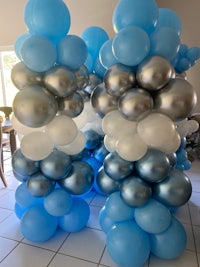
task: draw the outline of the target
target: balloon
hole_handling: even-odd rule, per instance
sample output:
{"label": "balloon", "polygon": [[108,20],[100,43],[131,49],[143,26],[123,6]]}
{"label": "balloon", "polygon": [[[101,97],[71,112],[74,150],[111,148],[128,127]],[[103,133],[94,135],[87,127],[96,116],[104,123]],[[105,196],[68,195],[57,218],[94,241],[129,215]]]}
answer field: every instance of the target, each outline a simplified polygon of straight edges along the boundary
{"label": "balloon", "polygon": [[134,167],[134,163],[123,159],[114,152],[109,154],[105,157],[104,164],[103,163],[105,173],[113,179],[117,181],[119,181],[123,179],[132,173]]}
{"label": "balloon", "polygon": [[116,146],[117,140],[114,138],[107,135],[105,135],[104,138],[104,144],[106,148],[109,152],[115,152],[116,150]]}
{"label": "balloon", "polygon": [[21,220],[21,226],[20,224],[21,231],[24,237],[30,241],[33,242],[39,243],[44,242],[50,239],[55,233],[56,232],[58,223],[57,222],[57,218],[47,213],[42,205],[38,205],[38,206],[31,207],[28,211],[26,211]]}
{"label": "balloon", "polygon": [[15,53],[19,60],[22,60],[21,55],[21,48],[23,44],[24,41],[31,36],[29,33],[24,33],[26,34],[21,34],[20,37],[19,35],[15,41],[14,45],[14,49]]}
{"label": "balloon", "polygon": [[55,216],[62,216],[66,214],[70,211],[72,204],[72,199],[71,195],[61,188],[56,188],[49,194],[44,198],[44,207],[45,209],[50,215]]}
{"label": "balloon", "polygon": [[161,181],[166,178],[169,173],[171,168],[169,159],[168,158],[164,153],[159,150],[151,148],[150,148],[144,156],[139,160],[135,164],[138,175],[142,178],[148,182],[153,183]]}
{"label": "balloon", "polygon": [[70,96],[75,92],[77,88],[76,77],[74,73],[69,69],[63,66],[57,66],[55,67],[54,67],[47,72],[45,74],[44,79],[44,83],[50,92],[56,96],[61,97],[66,97]]}
{"label": "balloon", "polygon": [[145,90],[140,88],[132,88],[134,89],[130,89],[126,92],[119,98],[118,107],[120,111],[124,116],[126,118],[129,120],[135,121],[139,120],[145,116],[152,111],[153,107],[153,99],[151,95]]}
{"label": "balloon", "polygon": [[96,148],[99,144],[101,139],[100,135],[96,132],[92,130],[89,130],[84,132],[86,140],[85,148],[89,150],[92,150]]}
{"label": "balloon", "polygon": [[82,65],[78,70],[74,72],[76,79],[77,86],[79,90],[82,90],[83,89],[88,85],[89,81],[89,72],[86,66],[84,65]]}
{"label": "balloon", "polygon": [[118,223],[114,225],[107,235],[107,239],[106,243],[108,252],[111,257],[116,263],[116,264],[120,266],[133,267],[143,266],[148,259],[150,252],[150,242],[148,234],[143,231],[134,221],[125,221],[127,222]]}
{"label": "balloon", "polygon": [[58,222],[59,227],[64,231],[69,232],[76,232],[80,231],[86,226],[89,219],[90,214],[90,210],[89,206],[85,200],[80,198],[74,198],[72,204],[71,208],[68,213],[61,217],[59,217]]}
{"label": "balloon", "polygon": [[138,225],[146,232],[154,234],[158,234],[161,233],[167,229],[171,223],[171,214],[168,208],[167,209],[164,205],[157,201],[151,198],[144,206],[139,207],[135,209],[135,220]]}
{"label": "balloon", "polygon": [[51,139],[46,133],[40,132],[35,132],[28,134],[22,138],[20,145],[21,150],[24,156],[30,159],[31,160],[38,161],[43,159],[47,157],[53,150],[54,145]]}
{"label": "balloon", "polygon": [[100,49],[99,54],[99,58],[101,63],[106,69],[112,66],[113,65],[118,63],[118,61],[115,57],[112,50],[112,41],[114,40],[107,40],[102,46]]}
{"label": "balloon", "polygon": [[71,164],[71,160],[69,156],[63,152],[62,151],[54,150],[51,154],[40,162],[40,164],[41,172],[47,177],[52,180],[56,180],[55,181],[63,178],[68,175],[71,170],[72,166]]}
{"label": "balloon", "polygon": [[125,65],[131,66],[135,66],[139,64],[148,54],[150,49],[150,41],[148,36],[146,32],[142,29],[138,27],[132,26],[128,26],[119,31],[115,36],[113,40],[113,51],[114,55],[119,62]]}
{"label": "balloon", "polygon": [[97,148],[93,151],[93,155],[95,159],[99,161],[101,163],[103,163],[105,158],[109,153],[109,152],[106,148],[103,141],[102,141]]}
{"label": "balloon", "polygon": [[124,28],[128,26],[136,26],[140,27],[146,31],[146,32],[151,33],[154,29],[156,25],[158,18],[159,13],[158,8],[155,1],[153,0],[147,0],[149,1],[141,0],[143,1],[137,0],[133,1],[129,0],[124,0],[126,1],[120,1],[116,6],[113,15],[112,19],[113,25],[115,32],[117,32]]}
{"label": "balloon", "polygon": [[185,230],[183,226],[177,219],[173,217],[172,220],[171,224],[167,230],[163,232],[158,234],[150,235],[151,251],[154,255],[162,259],[168,259],[166,260],[174,259],[180,256],[181,254],[184,250],[186,246],[187,237],[186,234]]}
{"label": "balloon", "polygon": [[69,116],[63,115],[58,115],[60,116],[56,116],[50,123],[46,125],[45,130],[45,131],[50,137],[54,143],[54,144],[59,145],[66,145],[70,143],[76,138],[78,131],[77,127],[74,121]]}
{"label": "balloon", "polygon": [[25,208],[21,207],[18,203],[15,203],[14,210],[16,215],[18,219],[21,219],[24,214],[28,209],[29,208]]}
{"label": "balloon", "polygon": [[44,88],[38,85],[30,85],[23,90],[19,91],[16,95],[13,102],[13,110],[16,117],[21,123],[31,127],[40,127],[45,125],[51,121],[55,116],[57,112],[58,108],[58,105],[53,95],[50,93]]}
{"label": "balloon", "polygon": [[32,195],[36,197],[43,197],[47,195],[54,190],[55,185],[55,181],[51,180],[44,176],[41,172],[37,172],[37,173],[32,175],[27,181],[26,183],[27,185],[27,189],[31,194]]}
{"label": "balloon", "polygon": [[20,90],[26,87],[27,86],[34,84],[37,84],[42,85],[43,75],[40,73],[32,71],[26,67],[26,66],[23,62],[19,62],[15,64],[11,71],[11,79],[14,85]]}
{"label": "balloon", "polygon": [[164,114],[168,116],[173,120],[175,121],[179,121],[184,119],[187,118],[195,106],[197,101],[197,97],[195,91],[189,82],[183,79],[180,78],[176,78],[171,80],[169,84],[164,87],[155,97],[155,109],[159,112]]}
{"label": "balloon", "polygon": [[137,69],[136,77],[137,81],[141,87],[150,90],[156,91],[167,85],[171,78],[173,78],[174,74],[174,70],[172,66],[168,60],[160,56],[155,55],[155,56],[148,57],[143,61],[140,63]]}
{"label": "balloon", "polygon": [[35,35],[33,35],[25,40],[22,45],[21,50],[21,56],[23,61],[27,67],[33,71],[40,72],[45,72],[47,71],[55,65],[57,58],[56,48],[53,43],[43,36]]}
{"label": "balloon", "polygon": [[99,77],[95,74],[91,73],[89,76],[89,81],[88,85],[84,88],[84,92],[85,91],[89,94],[91,94],[95,88],[98,84],[102,83],[102,81],[100,77]]}
{"label": "balloon", "polygon": [[121,197],[120,192],[118,191],[113,193],[107,198],[107,199],[105,203],[105,209],[107,214],[109,215],[110,219],[114,221],[115,222],[122,222],[128,220],[132,220],[134,217],[134,208],[126,204]]}
{"label": "balloon", "polygon": [[180,145],[181,141],[181,139],[179,133],[176,131],[175,131],[172,137],[171,136],[168,141],[169,142],[163,143],[161,147],[156,147],[161,150],[165,153],[167,154],[170,153],[176,152]]}
{"label": "balloon", "polygon": [[32,0],[27,2],[25,7],[24,14],[24,19],[27,26],[31,34],[35,34],[47,36],[47,37],[56,41],[58,39],[64,36],[68,33],[70,26],[70,15],[69,11],[67,7],[63,1],[51,0],[42,0],[44,1],[36,0]]}
{"label": "balloon", "polygon": [[192,186],[190,181],[186,174],[181,171],[176,169],[172,169],[167,178],[160,182],[161,183],[154,184],[153,191],[156,199],[167,206],[174,207],[178,207],[184,205],[189,199],[191,195],[192,191]]}
{"label": "balloon", "polygon": [[101,63],[99,58],[96,58],[94,65],[94,69],[93,72],[101,78],[103,78],[104,75],[106,71],[106,69]]}
{"label": "balloon", "polygon": [[58,60],[59,64],[66,66],[73,70],[78,70],[84,63],[87,57],[87,48],[85,42],[79,37],[75,35],[68,35],[59,41],[57,48],[58,54]]}
{"label": "balloon", "polygon": [[125,66],[121,64],[116,64],[112,66],[106,71],[106,72],[104,76],[104,80],[106,91],[111,95],[117,97],[121,96],[122,94],[134,86],[136,82],[135,77],[135,75],[131,67]]}
{"label": "balloon", "polygon": [[101,228],[104,232],[105,233],[107,234],[112,227],[113,227],[115,223],[109,216],[109,215],[106,210],[105,206],[103,206],[99,213],[99,221]]}
{"label": "balloon", "polygon": [[94,68],[94,61],[92,55],[91,56],[90,52],[88,52],[87,57],[84,63],[84,64],[87,68],[89,73],[92,73]]}
{"label": "balloon", "polygon": [[83,194],[87,192],[92,188],[94,180],[94,172],[92,168],[88,163],[80,161],[74,161],[72,164],[72,170],[69,175],[65,178],[60,180],[58,184],[68,192],[74,195],[79,195]]}
{"label": "balloon", "polygon": [[130,176],[123,180],[120,186],[121,197],[126,204],[132,207],[138,207],[143,205],[148,201],[151,196],[151,188],[148,184],[138,177],[133,175],[130,175]]}

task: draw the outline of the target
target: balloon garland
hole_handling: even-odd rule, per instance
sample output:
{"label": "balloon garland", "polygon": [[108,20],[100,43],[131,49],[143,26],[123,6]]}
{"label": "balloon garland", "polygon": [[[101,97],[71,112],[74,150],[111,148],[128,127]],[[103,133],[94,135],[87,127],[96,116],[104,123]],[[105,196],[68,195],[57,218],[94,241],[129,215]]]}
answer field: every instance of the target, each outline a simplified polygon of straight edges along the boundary
{"label": "balloon garland", "polygon": [[85,194],[93,190],[108,197],[99,215],[100,224],[107,237],[106,243],[109,254],[118,265],[124,267],[140,267],[145,263],[151,253],[162,259],[172,259],[178,257],[184,250],[186,243],[186,234],[183,226],[173,215],[173,209],[185,204],[190,198],[192,191],[191,183],[184,171],[190,168],[191,164],[187,157],[188,145],[199,128],[199,121],[191,114],[197,102],[196,94],[191,84],[185,79],[184,74],[200,57],[200,48],[196,47],[189,48],[181,42],[181,22],[175,11],[165,8],[159,8],[154,0],[123,0],[116,5],[112,18],[115,35],[112,40],[102,28],[94,26],[86,28],[80,37],[69,33],[70,25],[70,12],[62,0],[28,0],[24,10],[24,19],[29,32],[19,36],[15,43],[15,52],[21,61],[12,68],[11,79],[19,91],[14,98],[12,123],[20,137],[20,148],[13,154],[12,163],[14,176],[21,182],[15,193],[16,202],[15,211],[17,216],[21,221],[21,230],[25,238],[35,242],[44,242],[51,238],[59,227],[65,231],[76,232],[84,228],[87,224],[90,214],[89,206],[84,199]]}

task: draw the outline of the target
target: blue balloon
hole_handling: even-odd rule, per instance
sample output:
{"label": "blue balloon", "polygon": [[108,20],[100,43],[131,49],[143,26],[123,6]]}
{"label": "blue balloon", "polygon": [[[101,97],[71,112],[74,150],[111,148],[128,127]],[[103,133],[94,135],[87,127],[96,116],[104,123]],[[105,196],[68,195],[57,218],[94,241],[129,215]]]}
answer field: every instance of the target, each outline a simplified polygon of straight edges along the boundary
{"label": "blue balloon", "polygon": [[200,47],[192,47],[188,49],[187,54],[187,56],[188,60],[192,63],[190,64],[194,64],[199,58],[200,60]]}
{"label": "blue balloon", "polygon": [[102,46],[99,52],[99,58],[101,63],[106,69],[113,65],[114,64],[119,63],[115,56],[114,55],[112,49],[112,40],[109,40],[105,42]]}
{"label": "blue balloon", "polygon": [[68,67],[73,70],[77,70],[83,65],[87,58],[87,54],[88,52],[87,47],[84,41],[79,37],[75,35],[68,35],[63,38],[62,38],[58,44],[57,48],[58,52],[58,61],[60,64],[65,66]]}
{"label": "blue balloon", "polygon": [[21,53],[21,48],[23,44],[24,41],[31,36],[29,33],[25,33],[27,34],[23,34],[19,36],[16,40],[14,44],[14,49],[16,56],[17,54],[18,59],[22,60]]}
{"label": "blue balloon", "polygon": [[99,144],[101,140],[101,136],[96,132],[93,130],[88,130],[84,132],[84,133],[86,140],[85,148],[89,150],[94,150]]}
{"label": "blue balloon", "polygon": [[168,208],[167,208],[162,204],[154,199],[150,199],[145,205],[137,208],[135,208],[135,219],[138,225],[145,231],[149,233],[156,233],[154,234],[160,233],[166,230],[169,226],[171,222],[171,214]]}
{"label": "blue balloon", "polygon": [[31,34],[38,35],[42,35],[47,37],[53,40],[56,40],[60,38],[65,36],[68,32],[70,27],[70,14],[68,9],[63,0],[29,0],[25,6],[24,15],[24,19],[27,26]]}
{"label": "blue balloon", "polygon": [[114,11],[112,20],[114,29],[116,33],[120,31],[122,29],[128,26],[136,26],[141,28],[147,32],[147,33],[151,33],[154,29],[158,19],[159,12],[158,7],[155,1],[153,0],[122,0],[124,1],[119,1]]}
{"label": "blue balloon", "polygon": [[101,78],[103,78],[105,73],[107,69],[102,65],[99,58],[96,58],[95,64],[94,67],[94,73]]}
{"label": "blue balloon", "polygon": [[135,210],[134,208],[127,205],[122,199],[119,191],[112,193],[107,199],[105,204],[105,208],[107,213],[111,219],[112,220],[116,222],[126,221],[127,220],[131,220],[134,218],[134,214]]}
{"label": "blue balloon", "polygon": [[23,43],[21,49],[21,56],[24,63],[27,67],[33,71],[40,72],[44,72],[49,70],[49,69],[53,67],[56,62],[57,57],[56,48],[53,43],[43,36],[35,35],[26,39]]}
{"label": "blue balloon", "polygon": [[113,40],[113,45],[112,47],[114,55],[119,62],[125,65],[131,66],[135,66],[137,65],[148,55],[150,47],[150,41],[148,36],[146,32],[142,29],[138,27],[132,26],[128,26],[117,33]]}
{"label": "blue balloon", "polygon": [[92,155],[90,158],[82,160],[88,163],[92,168],[94,172],[95,178],[96,176],[98,172],[98,171],[102,165],[99,161],[97,161]]}
{"label": "blue balloon", "polygon": [[26,208],[22,207],[17,203],[15,203],[14,210],[16,215],[18,219],[21,219],[24,214],[29,208]]}
{"label": "blue balloon", "polygon": [[107,234],[115,224],[115,221],[112,220],[109,216],[109,215],[106,210],[105,206],[102,206],[104,207],[100,210],[99,217],[99,221],[101,228],[104,232],[105,233]]}
{"label": "blue balloon", "polygon": [[88,204],[84,199],[78,198],[74,198],[72,204],[70,211],[65,215],[60,217],[59,217],[58,221],[59,227],[63,230],[67,232],[77,232],[81,230],[86,226],[89,219],[90,213],[90,209]]}
{"label": "blue balloon", "polygon": [[70,194],[65,191],[66,190],[59,188],[55,188],[50,194],[44,198],[44,207],[48,213],[52,215],[53,216],[62,216],[69,212],[70,209],[72,205],[72,198]]}
{"label": "blue balloon", "polygon": [[185,230],[183,226],[177,219],[173,217],[172,220],[171,224],[167,230],[159,234],[154,234],[150,235],[151,247],[151,252],[156,256],[162,259],[174,259],[180,256],[184,249],[185,249],[187,238]]}
{"label": "blue balloon", "polygon": [[42,204],[37,206],[32,207],[27,211],[25,212],[21,220],[21,225],[20,225],[23,236],[27,239],[33,242],[38,242],[36,243],[44,242],[50,239],[55,233],[58,225],[57,218],[47,213]]}
{"label": "blue balloon", "polygon": [[109,152],[106,148],[104,144],[104,142],[100,143],[100,145],[93,151],[93,155],[95,159],[99,161],[101,163],[103,163],[105,158],[109,153]]}
{"label": "blue balloon", "polygon": [[92,74],[94,67],[94,61],[92,55],[88,52],[87,58],[86,59],[84,63],[84,64],[87,68],[90,74],[91,72]]}
{"label": "blue balloon", "polygon": [[121,223],[115,224],[107,234],[107,241],[106,243],[108,252],[113,260],[120,266],[127,267],[139,267],[143,265],[148,259],[150,252],[150,242],[148,234],[143,231],[134,221],[127,221]]}

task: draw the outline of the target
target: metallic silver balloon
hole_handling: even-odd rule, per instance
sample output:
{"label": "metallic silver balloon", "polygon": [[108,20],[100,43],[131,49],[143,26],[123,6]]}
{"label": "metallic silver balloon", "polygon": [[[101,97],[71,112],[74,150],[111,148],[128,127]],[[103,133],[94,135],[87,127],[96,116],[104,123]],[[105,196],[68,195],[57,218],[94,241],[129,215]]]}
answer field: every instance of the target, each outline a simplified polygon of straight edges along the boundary
{"label": "metallic silver balloon", "polygon": [[136,162],[136,169],[139,176],[143,179],[148,182],[153,183],[161,181],[166,178],[169,173],[171,168],[169,159],[166,154],[165,154],[161,151],[156,149],[150,148],[147,152],[141,159]]}
{"label": "metallic silver balloon", "polygon": [[27,189],[32,196],[38,197],[42,197],[47,195],[51,192],[52,192],[55,186],[55,181],[51,180],[44,176],[41,172],[37,172],[37,173],[32,175],[27,181],[26,183]]}
{"label": "metallic silver balloon", "polygon": [[104,76],[104,80],[106,91],[111,95],[117,97],[121,96],[124,92],[131,88],[136,84],[135,73],[134,73],[132,68],[119,63],[111,66],[106,72]]}
{"label": "metallic silver balloon", "polygon": [[40,162],[40,165],[41,171],[44,175],[50,179],[55,180],[59,180],[63,178],[68,175],[72,168],[72,166],[70,156],[63,152],[58,150],[54,150],[51,154]]}
{"label": "metallic silver balloon", "polygon": [[161,182],[154,185],[153,190],[156,199],[160,200],[159,201],[167,206],[174,207],[178,207],[184,205],[189,199],[191,195],[192,191],[192,186],[190,180],[185,173],[179,170],[175,169],[173,169],[170,173],[168,177]]}
{"label": "metallic silver balloon", "polygon": [[76,79],[77,87],[79,90],[83,89],[88,85],[89,81],[89,72],[86,66],[84,65],[82,65],[79,69],[74,72]]}
{"label": "metallic silver balloon", "polygon": [[134,167],[134,163],[132,162],[127,161],[123,159],[115,152],[108,154],[105,159],[103,164],[105,173],[109,176],[114,180],[119,181],[130,175],[133,171]]}
{"label": "metallic silver balloon", "polygon": [[26,182],[30,177],[31,176],[22,175],[18,173],[13,169],[12,170],[13,174],[16,179],[21,182]]}
{"label": "metallic silver balloon", "polygon": [[15,116],[16,117],[18,121],[27,126],[29,126],[35,128],[43,126],[50,122],[55,116],[57,112],[58,108],[58,105],[56,100],[54,96],[46,89],[38,85],[30,85],[17,93],[14,99],[13,104],[13,109]]}
{"label": "metallic silver balloon", "polygon": [[72,163],[72,169],[68,176],[66,178],[62,179],[58,182],[60,186],[66,190],[68,192],[74,195],[79,195],[83,194],[87,192],[92,188],[94,180],[94,172],[92,168],[88,163],[81,161],[76,161]]}
{"label": "metallic silver balloon", "polygon": [[41,85],[43,81],[43,75],[44,74],[35,72],[27,68],[25,64],[23,62],[19,62],[12,68],[11,75],[11,79],[14,85],[20,90],[29,85],[34,84],[39,84]]}
{"label": "metallic silver balloon", "polygon": [[190,83],[183,79],[179,78],[174,78],[176,79],[171,79],[171,81],[161,90],[156,94],[154,101],[156,111],[164,114],[168,116],[174,121],[178,121],[183,120],[188,117],[191,112],[195,106],[197,102],[197,96],[195,91]]}
{"label": "metallic silver balloon", "polygon": [[147,58],[138,66],[136,74],[136,79],[139,85],[143,88],[156,91],[160,89],[166,85],[170,80],[172,78],[175,76],[175,72],[172,66],[168,60],[160,56],[152,56],[148,58]]}
{"label": "metallic silver balloon", "polygon": [[125,179],[122,182],[120,186],[120,188],[121,196],[125,203],[133,207],[138,207],[143,205],[148,201],[151,196],[152,193],[151,188],[148,184],[138,177],[134,176],[130,176]]}
{"label": "metallic silver balloon", "polygon": [[68,97],[62,98],[61,97],[58,101],[59,105],[59,114],[68,116],[72,118],[76,117],[83,111],[84,105],[84,100],[82,96],[79,93],[75,92],[77,93],[72,93],[74,94]]}
{"label": "metallic silver balloon", "polygon": [[175,152],[173,153],[167,154],[167,156],[169,160],[171,167],[174,167],[176,165],[177,161],[177,156]]}
{"label": "metallic silver balloon", "polygon": [[44,77],[44,83],[48,90],[56,96],[61,97],[66,97],[72,95],[77,89],[76,77],[74,73],[74,72],[63,66],[57,66],[46,72],[46,73]]}
{"label": "metallic silver balloon", "polygon": [[153,109],[153,99],[152,97],[146,90],[133,88],[124,93],[119,99],[118,106],[121,113],[129,120],[134,121],[142,119],[145,116]]}
{"label": "metallic silver balloon", "polygon": [[105,172],[103,167],[101,167],[98,172],[97,176],[96,177],[96,183],[98,187],[101,191],[103,193],[107,195],[108,195],[114,192],[119,190],[120,181],[116,181],[109,177]]}
{"label": "metallic silver balloon", "polygon": [[90,74],[89,77],[89,81],[88,85],[84,88],[84,91],[88,93],[89,94],[91,94],[96,86],[102,83],[102,79],[95,74]]}
{"label": "metallic silver balloon", "polygon": [[108,94],[105,89],[105,87],[103,83],[101,83],[95,88],[91,95],[91,104],[94,109],[94,110],[100,117],[104,117],[105,115],[106,114],[111,111],[117,109],[117,98]]}

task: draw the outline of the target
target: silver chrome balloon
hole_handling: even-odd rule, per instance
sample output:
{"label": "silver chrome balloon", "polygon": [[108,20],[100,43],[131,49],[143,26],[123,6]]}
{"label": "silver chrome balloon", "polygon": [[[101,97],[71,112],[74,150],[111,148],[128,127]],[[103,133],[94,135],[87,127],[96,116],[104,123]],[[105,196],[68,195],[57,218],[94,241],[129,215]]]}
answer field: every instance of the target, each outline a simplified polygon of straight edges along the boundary
{"label": "silver chrome balloon", "polygon": [[82,96],[78,93],[77,92],[72,95],[68,97],[62,98],[61,97],[58,101],[59,105],[59,114],[64,115],[66,115],[72,118],[76,117],[83,111],[84,105],[84,100]]}
{"label": "silver chrome balloon", "polygon": [[183,79],[179,78],[174,78],[176,79],[171,79],[171,81],[161,90],[157,93],[154,99],[156,111],[164,114],[168,116],[174,121],[178,121],[183,120],[189,116],[196,104],[197,100],[197,96],[195,91],[190,83]]}
{"label": "silver chrome balloon", "polygon": [[179,170],[175,169],[173,169],[170,173],[168,177],[164,180],[154,185],[153,190],[155,197],[162,203],[170,207],[178,207],[184,205],[189,199],[191,195],[192,191],[192,186],[190,180],[185,173]]}
{"label": "silver chrome balloon", "polygon": [[117,98],[108,94],[105,89],[105,87],[103,83],[101,83],[95,88],[91,95],[91,103],[94,110],[100,117],[104,117],[107,113],[115,109],[117,109]]}
{"label": "silver chrome balloon", "polygon": [[50,122],[55,116],[57,112],[58,108],[58,105],[56,100],[54,96],[46,89],[38,85],[31,85],[19,91],[16,95],[13,102],[13,109],[15,116],[16,117],[18,121],[27,126],[29,126],[35,128],[43,126]]}
{"label": "silver chrome balloon", "polygon": [[106,72],[104,76],[104,80],[106,91],[111,95],[117,97],[121,96],[124,92],[131,88],[136,84],[135,73],[134,73],[132,68],[119,63],[111,66]]}
{"label": "silver chrome balloon", "polygon": [[160,89],[166,85],[170,80],[172,78],[175,76],[175,72],[172,66],[168,60],[160,56],[152,56],[148,58],[147,58],[141,63],[139,65],[137,69],[136,75],[136,79],[139,85],[143,88],[156,91]]}
{"label": "silver chrome balloon", "polygon": [[61,97],[65,97],[69,96],[74,93],[77,89],[76,77],[74,73],[74,72],[63,66],[57,66],[51,69],[47,72],[46,73],[44,77],[44,83],[48,90],[56,96]]}
{"label": "silver chrome balloon", "polygon": [[89,81],[88,85],[84,88],[84,91],[88,93],[89,94],[91,94],[97,85],[101,84],[102,83],[102,79],[95,74],[90,74],[89,77]]}
{"label": "silver chrome balloon", "polygon": [[138,177],[134,176],[129,176],[123,180],[120,186],[120,190],[122,198],[127,205],[134,207],[138,207],[143,205],[148,201],[151,196],[152,193],[151,188],[148,184]]}
{"label": "silver chrome balloon", "polygon": [[88,85],[89,81],[89,72],[86,66],[84,65],[82,65],[79,69],[74,72],[76,79],[77,88],[80,90],[85,88]]}
{"label": "silver chrome balloon", "polygon": [[129,120],[134,121],[142,119],[145,116],[153,109],[153,99],[152,97],[146,90],[133,88],[124,93],[119,99],[118,105],[119,109],[120,112]]}

